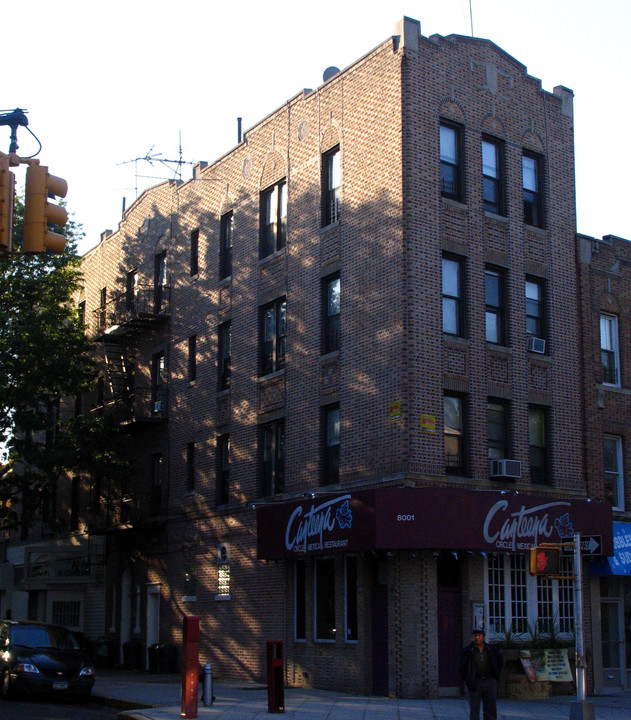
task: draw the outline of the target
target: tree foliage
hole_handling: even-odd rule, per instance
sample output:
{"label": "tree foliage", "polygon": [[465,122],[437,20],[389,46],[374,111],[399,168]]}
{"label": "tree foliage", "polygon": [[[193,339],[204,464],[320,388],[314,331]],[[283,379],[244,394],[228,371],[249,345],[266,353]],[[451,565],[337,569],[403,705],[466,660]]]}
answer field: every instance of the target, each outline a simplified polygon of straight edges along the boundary
{"label": "tree foliage", "polygon": [[[34,515],[40,500],[53,493],[58,477],[66,470],[91,472],[102,467],[126,465],[120,457],[115,462],[107,443],[116,447],[115,427],[102,418],[72,417],[64,421],[59,415],[60,399],[75,398],[94,387],[97,370],[92,346],[85,334],[83,320],[79,315],[75,299],[82,279],[75,245],[82,235],[81,227],[71,221],[65,229],[66,247],[62,255],[26,255],[19,252],[0,258],[0,433],[4,442],[4,460],[0,473],[0,500],[11,498],[9,511],[12,525]],[[23,202],[17,199],[14,216],[14,248],[20,249],[23,223]],[[19,514],[20,501],[22,505],[21,520]]]}

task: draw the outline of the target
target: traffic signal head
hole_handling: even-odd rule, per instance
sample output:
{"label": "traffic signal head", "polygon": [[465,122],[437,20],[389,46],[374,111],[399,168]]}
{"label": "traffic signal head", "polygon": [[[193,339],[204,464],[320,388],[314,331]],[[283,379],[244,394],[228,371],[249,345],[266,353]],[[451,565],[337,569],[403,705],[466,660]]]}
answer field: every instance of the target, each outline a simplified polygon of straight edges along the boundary
{"label": "traffic signal head", "polygon": [[14,200],[14,193],[15,179],[14,175],[10,170],[10,160],[8,155],[0,153],[0,253],[12,252],[12,224]]}
{"label": "traffic signal head", "polygon": [[67,192],[67,181],[49,174],[47,167],[34,164],[28,166],[26,174],[23,242],[23,253],[40,253],[49,252],[58,254],[63,252],[66,241],[64,236],[49,229],[49,225],[61,227],[65,226],[68,220],[68,212],[62,207],[48,202],[49,196],[65,197]]}
{"label": "traffic signal head", "polygon": [[532,575],[553,576],[558,576],[560,573],[560,547],[552,547],[538,546],[530,550],[530,572]]}

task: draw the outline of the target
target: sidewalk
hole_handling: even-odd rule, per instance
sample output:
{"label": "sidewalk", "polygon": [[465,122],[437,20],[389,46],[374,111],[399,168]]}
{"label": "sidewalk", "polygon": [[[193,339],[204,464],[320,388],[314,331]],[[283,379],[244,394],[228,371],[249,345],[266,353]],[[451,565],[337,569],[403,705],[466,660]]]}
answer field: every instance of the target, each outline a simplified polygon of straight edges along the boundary
{"label": "sidewalk", "polygon": [[[468,720],[468,702],[463,698],[425,700],[419,699],[396,699],[300,688],[286,688],[284,718],[295,720],[454,720]],[[181,687],[179,675],[150,675],[143,671],[100,670],[92,695],[122,709],[118,717],[122,720],[181,720]],[[206,708],[200,700],[198,704],[198,717],[203,720],[251,720],[274,717],[268,713],[266,686],[258,684],[220,681],[214,684],[215,703]],[[558,696],[545,700],[522,701],[498,700],[498,720],[569,720],[572,704],[577,698],[569,696]],[[596,720],[631,720],[631,693],[586,698],[588,702],[593,704]]]}

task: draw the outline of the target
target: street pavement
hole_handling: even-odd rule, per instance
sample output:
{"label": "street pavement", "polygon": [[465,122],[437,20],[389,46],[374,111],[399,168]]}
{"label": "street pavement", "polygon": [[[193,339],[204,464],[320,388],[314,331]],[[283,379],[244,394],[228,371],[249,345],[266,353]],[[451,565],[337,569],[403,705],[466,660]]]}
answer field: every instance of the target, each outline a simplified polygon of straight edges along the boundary
{"label": "street pavement", "polygon": [[[468,720],[468,704],[466,698],[418,699],[397,699],[301,688],[284,688],[284,718],[301,720]],[[181,720],[181,677],[177,675],[154,675],[141,671],[106,670],[98,672],[93,694],[100,701],[120,708],[119,719],[124,720]],[[597,720],[631,720],[631,692],[589,697],[586,702],[592,707],[576,706],[576,698],[571,696],[556,696],[549,699],[524,701],[498,700],[498,720],[550,720],[593,717]],[[199,698],[197,716],[202,720],[252,720],[269,717],[266,685],[245,682],[215,681],[214,686],[215,702],[206,707]]]}

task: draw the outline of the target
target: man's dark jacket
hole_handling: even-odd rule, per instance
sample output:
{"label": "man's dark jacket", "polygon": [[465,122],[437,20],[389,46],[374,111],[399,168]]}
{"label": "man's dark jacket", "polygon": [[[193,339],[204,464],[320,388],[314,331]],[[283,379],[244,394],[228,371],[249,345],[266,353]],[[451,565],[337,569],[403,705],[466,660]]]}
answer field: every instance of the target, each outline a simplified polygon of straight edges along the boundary
{"label": "man's dark jacket", "polygon": [[[475,672],[475,652],[479,652],[473,643],[465,647],[461,655],[459,665],[459,674],[469,690],[475,691],[477,686]],[[488,653],[490,674],[494,679],[499,680],[503,662],[501,652],[495,647],[490,645],[485,642],[484,647]]]}

